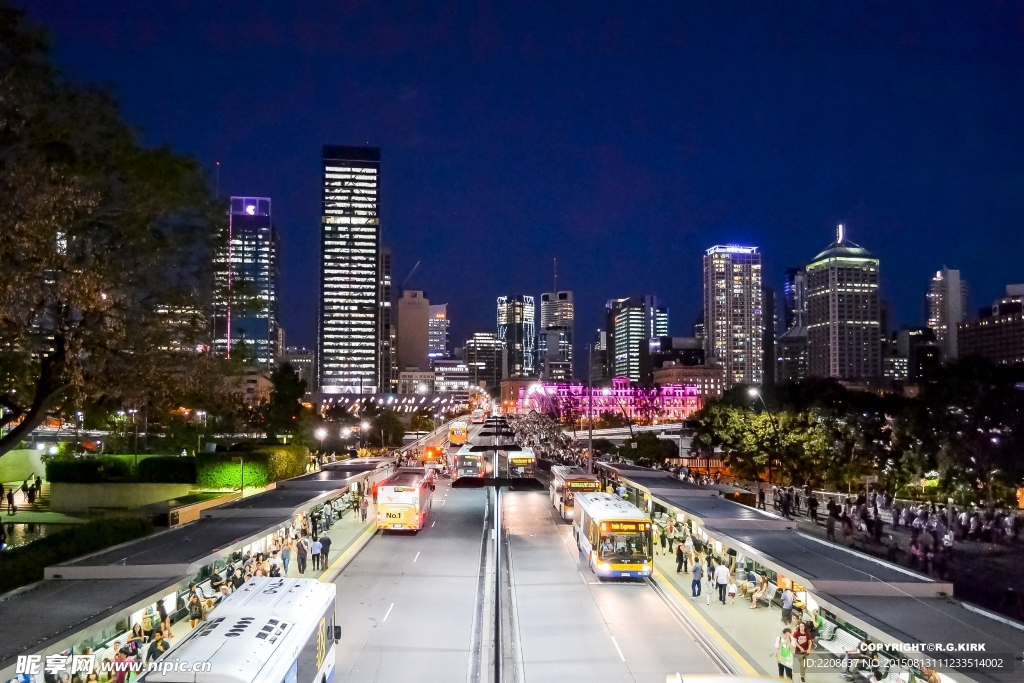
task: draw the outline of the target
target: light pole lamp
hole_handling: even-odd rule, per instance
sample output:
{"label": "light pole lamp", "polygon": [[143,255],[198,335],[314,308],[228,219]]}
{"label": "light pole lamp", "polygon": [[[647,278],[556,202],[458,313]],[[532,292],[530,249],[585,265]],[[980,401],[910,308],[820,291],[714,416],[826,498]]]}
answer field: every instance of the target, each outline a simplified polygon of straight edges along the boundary
{"label": "light pole lamp", "polygon": [[327,430],[323,428],[316,429],[315,435],[319,442],[319,450],[322,451],[323,449],[323,441],[325,437],[326,439],[327,434]]}
{"label": "light pole lamp", "polygon": [[[767,405],[759,389],[755,387],[751,387],[748,391],[749,396],[759,398],[769,418],[772,429],[775,442],[774,451],[777,456],[779,449],[781,443],[776,420],[774,415]],[[772,483],[772,453],[768,453],[768,486],[771,487]]]}

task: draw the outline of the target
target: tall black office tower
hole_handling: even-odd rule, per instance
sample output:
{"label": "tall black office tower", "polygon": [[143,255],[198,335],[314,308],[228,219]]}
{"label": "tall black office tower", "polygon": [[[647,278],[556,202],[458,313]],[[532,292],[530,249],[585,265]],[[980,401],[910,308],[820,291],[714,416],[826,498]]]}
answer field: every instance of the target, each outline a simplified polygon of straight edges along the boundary
{"label": "tall black office tower", "polygon": [[374,393],[378,390],[380,339],[380,231],[378,205],[378,178],[380,167],[380,149],[371,147],[347,147],[324,145],[322,166],[321,259],[318,340],[318,381],[321,393]]}

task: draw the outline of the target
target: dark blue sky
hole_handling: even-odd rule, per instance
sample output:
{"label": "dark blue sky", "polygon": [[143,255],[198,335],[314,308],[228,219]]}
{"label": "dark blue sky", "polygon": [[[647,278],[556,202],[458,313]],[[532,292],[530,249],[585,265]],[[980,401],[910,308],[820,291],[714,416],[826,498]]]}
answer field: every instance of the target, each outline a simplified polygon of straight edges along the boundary
{"label": "dark blue sky", "polygon": [[576,291],[579,341],[588,342],[609,297],[654,293],[670,305],[672,333],[687,334],[700,306],[702,250],[716,243],[739,241],[762,247],[769,281],[778,288],[785,266],[804,263],[832,240],[835,222],[847,223],[849,236],[882,258],[883,291],[894,307],[893,323],[921,323],[926,280],[942,265],[961,269],[972,287],[972,307],[987,303],[1009,282],[1024,282],[1024,132],[1024,4],[1005,2],[686,3],[418,2],[174,2],[20,0],[33,19],[51,28],[58,62],[71,78],[110,84],[147,143],[168,143],[212,166],[221,161],[221,193],[271,196],[282,235],[283,319],[291,343],[313,344],[316,316],[320,148],[323,143],[380,145],[383,156],[381,205],[384,240],[395,248],[397,282],[422,259],[408,287],[425,289],[432,301],[448,301],[457,346],[468,332],[494,326],[494,297],[504,293],[538,294],[551,287],[551,259],[558,257],[560,286]]}

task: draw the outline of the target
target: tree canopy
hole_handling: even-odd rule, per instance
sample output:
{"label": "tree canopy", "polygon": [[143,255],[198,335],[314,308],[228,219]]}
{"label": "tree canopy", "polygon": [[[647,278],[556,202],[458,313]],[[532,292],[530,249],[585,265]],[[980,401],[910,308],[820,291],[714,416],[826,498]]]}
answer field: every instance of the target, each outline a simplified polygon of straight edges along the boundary
{"label": "tree canopy", "polygon": [[52,412],[113,396],[140,401],[169,382],[178,386],[199,380],[194,365],[204,361],[194,349],[205,340],[204,312],[210,296],[211,236],[218,230],[206,178],[196,161],[165,148],[145,148],[122,118],[112,95],[102,89],[68,82],[52,64],[46,34],[28,24],[23,13],[0,3],[0,276],[0,375],[3,379],[1,427],[17,423],[0,441],[0,455],[12,448]]}

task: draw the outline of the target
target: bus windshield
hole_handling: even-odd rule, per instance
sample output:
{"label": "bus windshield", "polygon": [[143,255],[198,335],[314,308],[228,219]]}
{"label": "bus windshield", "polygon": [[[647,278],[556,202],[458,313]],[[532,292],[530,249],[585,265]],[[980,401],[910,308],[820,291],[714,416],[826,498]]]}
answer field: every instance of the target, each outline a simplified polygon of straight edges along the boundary
{"label": "bus windshield", "polygon": [[638,561],[650,559],[649,534],[643,531],[630,532],[604,533],[600,535],[599,550],[599,559],[606,561]]}

